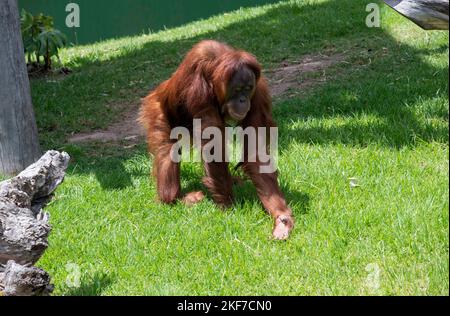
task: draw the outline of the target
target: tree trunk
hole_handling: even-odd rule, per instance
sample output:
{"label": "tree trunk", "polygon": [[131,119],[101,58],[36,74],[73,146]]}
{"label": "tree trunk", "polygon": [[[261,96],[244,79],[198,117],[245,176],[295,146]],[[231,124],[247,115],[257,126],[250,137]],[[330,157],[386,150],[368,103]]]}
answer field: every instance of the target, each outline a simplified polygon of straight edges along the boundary
{"label": "tree trunk", "polygon": [[0,174],[14,175],[21,171],[40,157],[40,152],[37,133],[37,128],[31,98],[29,81],[27,71],[21,34],[19,17],[17,4],[17,0],[0,0]]}

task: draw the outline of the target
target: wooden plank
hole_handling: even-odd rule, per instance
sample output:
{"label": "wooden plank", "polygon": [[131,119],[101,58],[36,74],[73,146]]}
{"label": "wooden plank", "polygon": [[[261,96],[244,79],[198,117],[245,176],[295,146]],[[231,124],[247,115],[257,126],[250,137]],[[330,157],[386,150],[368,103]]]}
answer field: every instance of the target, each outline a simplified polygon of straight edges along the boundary
{"label": "wooden plank", "polygon": [[426,30],[449,30],[449,0],[385,0],[384,2],[395,10]]}

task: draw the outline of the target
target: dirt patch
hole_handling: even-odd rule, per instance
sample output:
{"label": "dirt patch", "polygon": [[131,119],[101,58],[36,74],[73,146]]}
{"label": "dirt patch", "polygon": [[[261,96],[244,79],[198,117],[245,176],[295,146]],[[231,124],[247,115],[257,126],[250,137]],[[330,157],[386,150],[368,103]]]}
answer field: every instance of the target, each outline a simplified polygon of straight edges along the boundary
{"label": "dirt patch", "polygon": [[34,62],[32,63],[27,63],[27,71],[30,78],[65,78],[63,77],[72,73],[71,69],[67,67],[53,68],[48,68],[44,65],[39,64],[39,63]]}
{"label": "dirt patch", "polygon": [[115,123],[110,126],[104,130],[99,130],[91,132],[75,134],[69,138],[69,143],[76,143],[98,141],[106,142],[126,140],[133,144],[138,142],[141,137],[145,135],[144,131],[138,123],[137,121],[139,106],[136,105],[122,115],[121,121]]}
{"label": "dirt patch", "polygon": [[[278,67],[264,72],[268,79],[271,91],[274,98],[282,97],[287,95],[290,90],[296,93],[302,92],[326,81],[325,70],[330,67],[345,60],[345,55],[341,54],[333,54],[325,55],[321,54],[319,55],[308,55],[304,56],[297,62],[290,63],[284,62]],[[73,135],[69,139],[70,143],[90,142],[94,141],[111,142],[124,140],[129,141],[131,147],[140,141],[145,134],[136,120],[138,114],[139,106],[135,104],[131,109],[125,112],[120,121],[113,124],[105,130],[100,130],[87,133],[81,133]]]}
{"label": "dirt patch", "polygon": [[324,55],[304,55],[300,61],[292,63],[284,62],[280,67],[266,71],[266,75],[268,79],[272,95],[275,98],[285,95],[288,91],[293,90],[299,92],[307,88],[310,88],[327,80],[325,70],[330,67],[345,60],[345,55],[341,54],[336,54]]}

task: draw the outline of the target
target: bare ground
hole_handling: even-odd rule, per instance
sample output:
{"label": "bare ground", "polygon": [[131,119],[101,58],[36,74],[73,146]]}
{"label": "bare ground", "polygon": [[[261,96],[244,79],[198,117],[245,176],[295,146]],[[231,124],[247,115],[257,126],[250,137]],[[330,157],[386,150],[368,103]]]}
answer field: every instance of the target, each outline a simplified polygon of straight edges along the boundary
{"label": "bare ground", "polygon": [[341,54],[333,54],[331,55],[304,55],[298,62],[290,63],[284,62],[279,67],[266,71],[265,74],[268,79],[272,95],[275,98],[283,97],[291,91],[301,93],[307,89],[314,87],[327,80],[325,70],[330,67],[341,62],[345,59],[345,55]]}
{"label": "bare ground", "polygon": [[144,136],[144,130],[140,126],[137,121],[137,117],[139,108],[139,104],[133,104],[122,116],[120,121],[113,124],[104,130],[99,130],[91,132],[81,133],[75,134],[70,137],[69,140],[70,143],[77,143],[95,141],[100,141],[104,142],[126,140],[132,141],[136,141],[142,136]]}
{"label": "bare ground", "polygon": [[[297,62],[290,63],[284,62],[278,67],[266,71],[265,75],[268,79],[273,98],[282,98],[294,94],[300,94],[306,90],[321,84],[327,80],[325,70],[330,67],[344,61],[346,55],[340,54],[332,54],[326,55],[320,54],[318,55],[305,55]],[[136,121],[140,104],[132,104],[124,114],[119,122],[114,123],[105,130],[99,130],[91,132],[75,134],[68,139],[69,143],[77,143],[97,141],[106,142],[126,140],[135,145],[145,133]]]}

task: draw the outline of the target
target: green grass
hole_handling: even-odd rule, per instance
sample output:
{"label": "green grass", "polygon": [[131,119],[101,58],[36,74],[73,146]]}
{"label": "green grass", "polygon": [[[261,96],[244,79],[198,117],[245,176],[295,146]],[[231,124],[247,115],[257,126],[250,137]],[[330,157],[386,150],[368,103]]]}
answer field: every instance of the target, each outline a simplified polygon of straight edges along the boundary
{"label": "green grass", "polygon": [[[425,32],[387,7],[382,7],[382,28],[369,29],[364,25],[366,1],[337,0],[333,1],[294,1],[240,10],[158,33],[120,39],[68,49],[62,52],[62,60],[75,71],[69,77],[51,77],[32,80],[32,93],[43,147],[69,151],[73,159],[65,181],[48,207],[53,227],[49,248],[38,264],[51,273],[58,295],[318,295],[449,295],[448,102],[448,32]],[[345,54],[347,62],[328,70],[326,83],[292,97],[276,99],[274,113],[280,128],[280,182],[298,222],[288,242],[270,241],[271,219],[264,213],[250,182],[235,190],[236,202],[232,210],[220,211],[209,199],[189,209],[180,204],[169,206],[155,202],[155,183],[149,177],[151,162],[147,157],[144,143],[130,150],[125,142],[106,144],[68,145],[66,141],[71,133],[102,128],[120,119],[120,114],[135,104],[154,86],[173,72],[187,50],[196,42],[205,38],[218,39],[253,52],[267,69],[286,61],[296,61],[306,54],[317,54],[324,51]],[[200,189],[201,165],[184,164],[182,168],[183,189]],[[81,288],[71,288],[65,284],[71,276],[67,263],[78,264],[81,274]],[[373,287],[367,281],[379,270],[379,288]],[[361,187],[350,189],[349,177],[356,177]]]}

